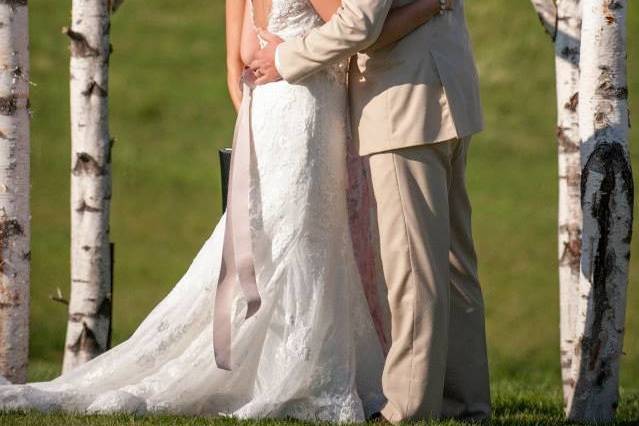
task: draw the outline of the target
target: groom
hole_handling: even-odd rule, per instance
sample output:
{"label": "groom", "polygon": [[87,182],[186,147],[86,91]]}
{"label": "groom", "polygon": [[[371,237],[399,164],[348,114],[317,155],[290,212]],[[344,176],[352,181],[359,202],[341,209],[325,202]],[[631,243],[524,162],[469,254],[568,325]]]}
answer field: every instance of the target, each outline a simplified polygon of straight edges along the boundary
{"label": "groom", "polygon": [[361,51],[352,62],[349,76],[350,100],[353,131],[361,155],[369,155],[372,186],[377,205],[381,256],[390,307],[392,342],[385,365],[382,382],[387,402],[380,414],[390,422],[445,417],[485,418],[491,414],[485,336],[483,299],[477,276],[477,265],[471,231],[471,209],[465,183],[466,158],[471,136],[483,128],[477,76],[464,16],[463,0],[456,0],[452,11],[444,11],[445,1],[441,1],[442,13],[392,46],[371,53],[364,50],[377,40],[389,9],[408,3],[412,0],[343,0],[338,12],[325,24],[303,37],[284,42],[274,36],[264,35],[270,42],[258,55],[252,66],[264,84],[282,78],[294,84],[318,70]]}

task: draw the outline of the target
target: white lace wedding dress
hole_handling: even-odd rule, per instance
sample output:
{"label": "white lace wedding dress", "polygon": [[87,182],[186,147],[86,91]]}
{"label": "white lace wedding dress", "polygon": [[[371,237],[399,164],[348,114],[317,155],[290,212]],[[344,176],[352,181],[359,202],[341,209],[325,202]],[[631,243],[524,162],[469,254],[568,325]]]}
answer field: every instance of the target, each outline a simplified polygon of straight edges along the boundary
{"label": "white lace wedding dress", "polygon": [[[128,340],[86,364],[49,382],[0,386],[0,409],[60,410],[87,413],[129,412],[138,414],[156,412],[176,414],[213,415],[226,414],[241,418],[290,417],[307,420],[360,421],[383,404],[380,380],[384,356],[370,314],[355,261],[349,231],[346,189],[348,185],[345,70],[339,66],[317,73],[298,86],[280,82],[256,88],[253,95],[252,126],[255,149],[251,195],[251,223],[258,285],[263,303],[256,315],[243,322],[244,300],[238,290],[232,311],[232,371],[217,369],[213,355],[213,304],[220,267],[225,225],[224,216],[183,277]],[[269,30],[285,39],[300,35],[323,23],[307,0],[273,0]]]}

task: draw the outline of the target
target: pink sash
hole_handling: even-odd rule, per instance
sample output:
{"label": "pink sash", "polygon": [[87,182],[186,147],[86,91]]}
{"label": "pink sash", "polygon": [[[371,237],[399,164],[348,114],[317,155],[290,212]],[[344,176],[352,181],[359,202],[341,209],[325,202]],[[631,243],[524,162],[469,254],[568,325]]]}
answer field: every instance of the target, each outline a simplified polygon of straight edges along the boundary
{"label": "pink sash", "polygon": [[246,71],[242,77],[243,97],[236,124],[233,143],[229,180],[229,187],[222,261],[214,306],[214,316],[213,341],[216,364],[220,369],[231,370],[231,310],[235,285],[239,283],[247,302],[246,320],[254,315],[260,307],[261,300],[257,286],[250,228],[249,209],[249,199],[251,166],[250,162],[253,151],[253,140],[251,128],[251,112],[253,81],[252,72]]}

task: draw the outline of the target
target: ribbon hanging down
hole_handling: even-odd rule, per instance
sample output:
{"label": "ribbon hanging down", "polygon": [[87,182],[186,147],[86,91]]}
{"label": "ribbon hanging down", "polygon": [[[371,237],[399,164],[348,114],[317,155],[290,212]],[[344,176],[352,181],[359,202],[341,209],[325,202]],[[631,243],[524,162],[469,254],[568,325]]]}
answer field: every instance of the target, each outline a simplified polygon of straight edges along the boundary
{"label": "ribbon hanging down", "polygon": [[226,218],[221,267],[214,304],[213,321],[213,342],[216,365],[221,369],[231,370],[231,311],[235,286],[239,282],[247,303],[246,320],[254,315],[260,307],[261,300],[257,286],[250,228],[249,207],[251,160],[254,148],[251,127],[252,92],[254,87],[254,78],[251,70],[246,70],[242,77],[243,91],[243,99],[239,110],[233,139]]}

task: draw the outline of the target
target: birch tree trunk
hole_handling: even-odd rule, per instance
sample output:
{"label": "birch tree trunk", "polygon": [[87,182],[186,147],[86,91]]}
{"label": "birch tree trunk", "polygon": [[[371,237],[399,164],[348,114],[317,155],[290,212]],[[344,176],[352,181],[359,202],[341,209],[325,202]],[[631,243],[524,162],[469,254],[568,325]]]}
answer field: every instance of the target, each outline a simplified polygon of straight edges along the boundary
{"label": "birch tree trunk", "polygon": [[582,225],[581,194],[580,182],[581,176],[579,122],[577,109],[579,97],[581,19],[580,0],[557,0],[557,31],[555,41],[555,59],[558,120],[557,125],[559,193],[558,218],[558,254],[560,293],[560,356],[564,401],[564,406],[571,396],[572,384],[571,369],[576,327],[575,323],[577,314]]}
{"label": "birch tree trunk", "polygon": [[583,219],[581,266],[576,323],[576,340],[573,352],[572,370],[575,380],[573,393],[567,404],[568,419],[580,421],[608,421],[613,420],[618,403],[619,363],[622,351],[633,213],[634,191],[628,144],[629,122],[627,75],[626,26],[627,0],[582,0],[583,14],[579,113],[582,173],[581,184]]}
{"label": "birch tree trunk", "polygon": [[25,383],[28,355],[29,319],[30,225],[29,196],[30,192],[29,101],[29,62],[28,13],[27,0],[0,0],[0,374],[13,383]]}
{"label": "birch tree trunk", "polygon": [[558,252],[560,299],[560,357],[563,387],[564,406],[571,397],[574,386],[574,379],[572,375],[572,357],[575,341],[580,265],[582,215],[581,206],[581,189],[580,184],[581,174],[579,120],[577,109],[579,98],[581,18],[580,0],[532,0],[543,25],[554,41],[557,103],[557,126],[556,131],[558,150],[559,199],[558,204]]}
{"label": "birch tree trunk", "polygon": [[72,169],[71,178],[71,292],[69,304],[69,314],[63,366],[63,372],[69,371],[105,351],[108,343],[112,297],[111,292],[109,217],[111,193],[111,140],[108,127],[108,66],[110,51],[110,12],[111,2],[107,0],[73,0],[71,27],[63,30],[71,40],[70,84],[71,100]]}

